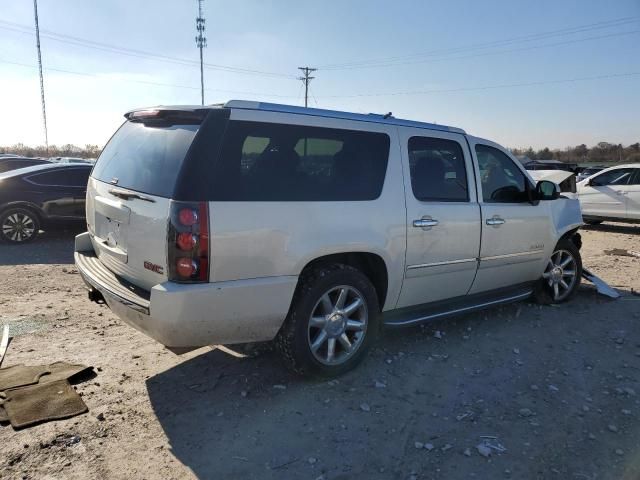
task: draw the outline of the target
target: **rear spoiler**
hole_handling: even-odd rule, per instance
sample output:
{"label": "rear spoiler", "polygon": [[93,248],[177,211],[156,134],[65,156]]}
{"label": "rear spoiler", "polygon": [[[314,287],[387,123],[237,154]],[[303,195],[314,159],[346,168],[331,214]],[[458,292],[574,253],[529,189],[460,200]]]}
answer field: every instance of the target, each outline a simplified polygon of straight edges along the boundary
{"label": "rear spoiler", "polygon": [[126,119],[132,122],[138,122],[146,124],[158,124],[167,125],[186,124],[197,125],[201,124],[210,109],[184,110],[178,110],[158,108],[156,109],[150,109],[136,110],[128,112],[124,115]]}

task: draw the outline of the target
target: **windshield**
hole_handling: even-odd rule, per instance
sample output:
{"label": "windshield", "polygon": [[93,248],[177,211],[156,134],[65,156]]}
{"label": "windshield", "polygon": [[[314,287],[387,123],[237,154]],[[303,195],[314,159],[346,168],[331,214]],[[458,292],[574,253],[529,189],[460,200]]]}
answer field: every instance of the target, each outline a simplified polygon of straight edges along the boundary
{"label": "windshield", "polygon": [[92,177],[98,180],[140,192],[170,198],[173,194],[177,177],[187,152],[200,125],[148,125],[126,121],[111,139],[96,162]]}

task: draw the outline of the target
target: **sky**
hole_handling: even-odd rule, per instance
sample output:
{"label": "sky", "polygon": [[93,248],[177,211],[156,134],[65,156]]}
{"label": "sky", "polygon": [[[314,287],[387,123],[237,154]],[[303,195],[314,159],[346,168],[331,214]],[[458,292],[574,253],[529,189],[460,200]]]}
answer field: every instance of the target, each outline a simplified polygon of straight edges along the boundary
{"label": "sky", "polygon": [[[640,0],[536,0],[437,1],[427,0],[234,0],[204,0],[207,46],[204,50],[206,104],[242,99],[302,105],[304,90],[297,66],[318,67],[310,84],[309,106],[358,112],[392,113],[397,117],[455,126],[508,147],[558,148],[604,141],[626,145],[640,141]],[[98,2],[82,0],[38,0],[49,144],[104,145],[123,120],[123,114],[134,108],[159,104],[200,104],[199,53],[194,41],[197,0],[113,0]],[[44,145],[32,1],[0,0],[0,144]]]}

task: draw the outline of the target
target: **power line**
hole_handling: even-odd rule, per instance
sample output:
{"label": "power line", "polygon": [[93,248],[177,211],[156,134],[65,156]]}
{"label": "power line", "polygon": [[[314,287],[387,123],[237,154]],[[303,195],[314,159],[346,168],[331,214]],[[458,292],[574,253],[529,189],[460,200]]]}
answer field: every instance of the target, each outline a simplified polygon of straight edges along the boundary
{"label": "power line", "polygon": [[[200,90],[200,87],[176,84],[139,80],[118,78],[110,79],[110,80],[147,85],[175,88],[189,89],[194,90]],[[268,93],[220,89],[205,88],[205,91],[229,93],[234,93],[259,97],[292,98],[299,98],[291,95],[283,95]],[[52,67],[43,68],[44,71],[50,71],[74,75],[84,76],[98,78],[102,78],[102,76],[97,74],[77,71]],[[0,58],[0,63],[4,63],[14,65],[30,68],[39,68],[35,65],[7,60]]]}
{"label": "power line", "polygon": [[197,47],[199,48],[200,62],[200,69],[201,91],[201,105],[204,105],[204,84],[203,61],[203,48],[206,47],[206,37],[204,36],[205,28],[205,20],[203,16],[202,10],[202,6],[203,0],[198,0],[198,8],[199,14],[196,20],[196,29],[198,33],[195,39]]}
{"label": "power line", "polygon": [[415,95],[421,95],[437,93],[452,93],[488,90],[506,88],[534,86],[552,84],[570,83],[574,82],[594,80],[639,76],[640,72],[630,72],[626,73],[618,73],[593,76],[564,79],[544,80],[540,81],[516,83],[507,84],[489,85],[477,87],[464,87],[448,89],[417,90],[411,91],[386,92],[376,93],[365,93],[346,95],[333,95],[323,96],[319,98],[345,98],[368,97]]}
{"label": "power line", "polygon": [[305,87],[305,109],[308,105],[308,99],[309,85],[310,81],[314,79],[315,77],[309,75],[318,69],[314,68],[311,68],[307,66],[305,67],[297,67],[304,73],[304,77],[298,77],[298,80],[302,81]]}
{"label": "power line", "polygon": [[332,70],[362,67],[406,60],[418,57],[431,56],[443,56],[466,52],[471,50],[475,50],[499,47],[513,44],[530,42],[554,37],[570,35],[602,29],[617,27],[637,22],[640,18],[639,16],[633,16],[572,27],[504,39],[458,47],[452,47],[419,52],[408,55],[388,57],[373,59],[321,65],[319,68],[323,70]]}
{"label": "power line", "polygon": [[[103,43],[69,35],[57,33],[49,30],[42,30],[40,35],[54,41],[69,44],[76,46],[109,52],[132,57],[143,58],[170,63],[191,66],[199,66],[199,62],[190,59],[165,55]],[[292,79],[293,80],[297,78],[293,75],[240,67],[208,63],[202,63],[205,68],[239,74],[255,75],[268,77]],[[0,29],[12,31],[24,34],[32,34],[34,29],[28,26],[4,20],[0,20]]]}
{"label": "power line", "polygon": [[34,2],[34,11],[35,27],[36,37],[37,53],[39,73],[40,87],[43,123],[45,139],[45,145],[46,151],[48,154],[48,134],[46,113],[43,74],[41,55],[39,27],[37,5],[37,0],[33,0]]}

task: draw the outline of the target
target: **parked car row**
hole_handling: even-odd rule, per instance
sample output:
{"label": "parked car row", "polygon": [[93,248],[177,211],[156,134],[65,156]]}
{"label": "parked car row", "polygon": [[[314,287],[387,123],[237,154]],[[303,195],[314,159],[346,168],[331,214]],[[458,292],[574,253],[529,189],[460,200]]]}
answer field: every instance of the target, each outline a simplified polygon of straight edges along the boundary
{"label": "parked car row", "polygon": [[87,164],[58,164],[45,161],[39,164],[0,173],[0,240],[11,243],[23,243],[33,240],[40,229],[55,225],[83,222],[85,218],[85,201],[87,182],[93,165]]}

